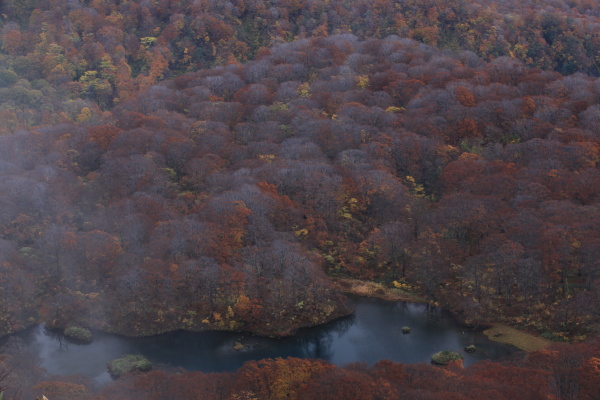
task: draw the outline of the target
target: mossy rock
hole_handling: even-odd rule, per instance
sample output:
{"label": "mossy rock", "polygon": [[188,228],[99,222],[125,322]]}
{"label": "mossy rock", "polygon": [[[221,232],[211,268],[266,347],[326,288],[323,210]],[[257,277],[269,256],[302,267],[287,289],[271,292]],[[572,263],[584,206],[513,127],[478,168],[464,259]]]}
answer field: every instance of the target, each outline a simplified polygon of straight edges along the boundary
{"label": "mossy rock", "polygon": [[434,354],[431,358],[431,362],[436,365],[444,366],[454,361],[462,360],[462,356],[459,353],[451,351],[445,350]]}
{"label": "mossy rock", "polygon": [[476,346],[471,344],[472,345],[469,345],[464,348],[465,352],[470,353],[474,353],[476,350]]}
{"label": "mossy rock", "polygon": [[126,356],[119,358],[113,360],[108,363],[108,371],[113,378],[118,378],[124,374],[136,371],[147,372],[152,369],[152,365],[150,361],[144,357],[140,355],[126,355]]}
{"label": "mossy rock", "polygon": [[410,333],[411,329],[411,328],[407,326],[403,326],[405,327],[402,327],[402,332],[403,334],[407,334]]}
{"label": "mossy rock", "polygon": [[72,326],[65,329],[63,333],[66,338],[77,342],[89,344],[93,341],[93,335],[91,331],[85,328],[80,327],[76,326]]}
{"label": "mossy rock", "polygon": [[239,351],[243,350],[247,347],[242,344],[243,343],[237,342],[236,342],[233,347],[234,350]]}

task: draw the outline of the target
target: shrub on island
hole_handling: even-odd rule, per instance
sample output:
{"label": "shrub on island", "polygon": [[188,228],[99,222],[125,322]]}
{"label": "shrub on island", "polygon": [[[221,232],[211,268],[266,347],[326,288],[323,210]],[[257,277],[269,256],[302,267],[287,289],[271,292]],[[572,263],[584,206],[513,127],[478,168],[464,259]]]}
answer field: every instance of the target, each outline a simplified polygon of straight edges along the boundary
{"label": "shrub on island", "polygon": [[114,378],[118,378],[124,374],[136,371],[147,372],[152,369],[152,365],[150,361],[144,357],[140,355],[127,355],[113,360],[108,363],[108,371],[110,375]]}
{"label": "shrub on island", "polygon": [[434,354],[431,358],[431,362],[436,365],[445,366],[454,361],[462,360],[462,356],[459,353],[447,350],[445,350]]}
{"label": "shrub on island", "polygon": [[88,344],[93,341],[93,335],[91,331],[85,328],[76,326],[72,326],[65,329],[63,333],[66,338],[74,341]]}

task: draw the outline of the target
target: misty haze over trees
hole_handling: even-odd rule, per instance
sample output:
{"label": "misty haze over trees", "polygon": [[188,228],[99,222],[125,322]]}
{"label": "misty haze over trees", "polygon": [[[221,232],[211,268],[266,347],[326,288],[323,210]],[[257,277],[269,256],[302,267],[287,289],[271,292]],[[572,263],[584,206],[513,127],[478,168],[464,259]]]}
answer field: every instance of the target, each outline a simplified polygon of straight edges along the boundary
{"label": "misty haze over trees", "polygon": [[[594,1],[385,1],[116,1],[6,0],[2,3],[0,75],[0,334],[10,334],[40,322],[59,329],[74,324],[131,336],[145,336],[173,330],[233,330],[280,336],[348,314],[348,305],[329,277],[340,276],[398,284],[451,311],[464,323],[503,322],[559,340],[577,341],[597,335],[599,318],[600,190],[600,10]],[[510,398],[528,381],[529,398],[595,398],[600,379],[598,342],[589,341],[566,350],[561,347],[507,363],[489,363],[458,370],[387,363],[339,368],[312,359],[257,361],[232,374],[185,373],[177,377],[161,371],[122,380],[94,398],[146,398],[156,386],[155,397],[203,398],[344,398],[342,387],[351,387],[356,399],[397,398],[408,390],[415,399],[446,393],[464,393],[478,381],[481,398]],[[92,398],[93,394],[84,378],[38,387],[50,398]]]}

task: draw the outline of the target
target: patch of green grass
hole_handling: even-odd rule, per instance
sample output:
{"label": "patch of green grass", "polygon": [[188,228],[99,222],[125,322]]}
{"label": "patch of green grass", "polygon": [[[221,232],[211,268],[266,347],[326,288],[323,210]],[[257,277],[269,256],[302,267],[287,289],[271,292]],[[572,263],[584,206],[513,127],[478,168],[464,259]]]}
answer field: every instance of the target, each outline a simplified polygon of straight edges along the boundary
{"label": "patch of green grass", "polygon": [[108,371],[113,378],[117,378],[127,373],[135,371],[147,372],[152,369],[152,365],[150,361],[144,357],[140,355],[126,355],[126,356],[119,358],[113,360],[108,363]]}

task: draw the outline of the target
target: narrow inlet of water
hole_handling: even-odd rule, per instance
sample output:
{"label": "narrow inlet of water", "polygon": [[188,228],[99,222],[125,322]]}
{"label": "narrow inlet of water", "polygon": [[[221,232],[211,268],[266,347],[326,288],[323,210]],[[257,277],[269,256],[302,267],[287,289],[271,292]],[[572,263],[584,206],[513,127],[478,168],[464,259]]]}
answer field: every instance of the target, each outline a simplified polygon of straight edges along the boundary
{"label": "narrow inlet of water", "polygon": [[[390,302],[372,298],[352,297],[355,307],[355,315],[320,326],[301,330],[293,337],[273,339],[232,332],[175,332],[146,338],[128,338],[94,331],[94,342],[86,345],[71,343],[61,335],[47,330],[40,326],[9,338],[3,346],[18,346],[39,357],[39,364],[51,374],[61,375],[82,374],[92,377],[99,383],[111,381],[105,367],[110,360],[128,354],[141,354],[152,361],[155,369],[182,368],[207,372],[236,371],[245,361],[281,357],[318,358],[339,366],[352,362],[364,362],[371,365],[384,359],[402,363],[414,363],[429,362],[432,354],[442,350],[452,350],[462,354],[465,366],[480,360],[505,358],[516,351],[514,347],[490,341],[481,332],[468,330],[458,325],[448,313],[419,304],[403,302]],[[469,354],[463,348],[472,344],[476,346],[476,352]],[[401,333],[404,326],[410,327],[410,334]]]}

